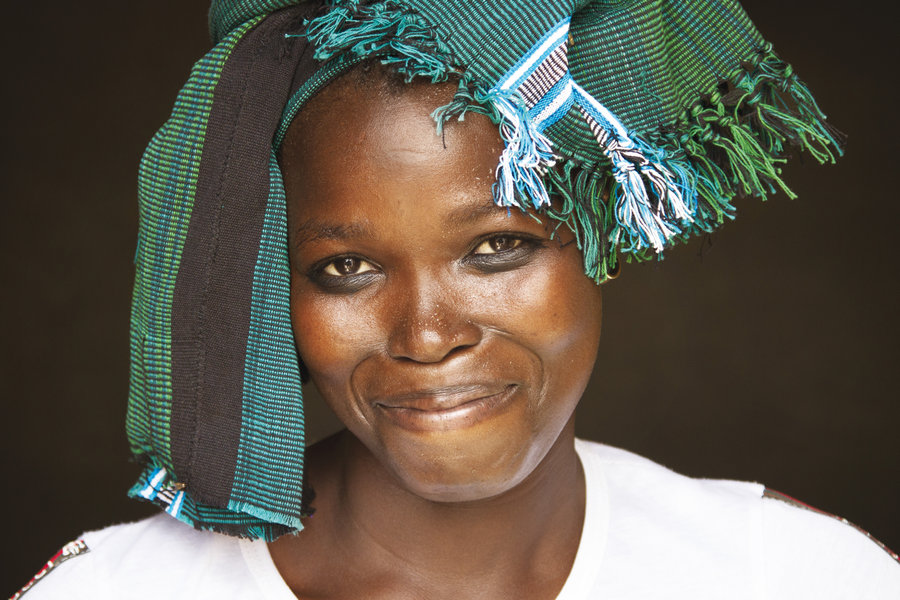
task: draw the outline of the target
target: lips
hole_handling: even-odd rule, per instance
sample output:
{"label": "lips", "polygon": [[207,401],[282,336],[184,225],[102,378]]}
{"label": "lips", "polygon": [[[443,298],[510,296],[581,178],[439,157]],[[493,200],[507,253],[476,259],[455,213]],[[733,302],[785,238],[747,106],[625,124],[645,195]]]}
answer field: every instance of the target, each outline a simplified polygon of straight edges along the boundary
{"label": "lips", "polygon": [[518,385],[468,384],[422,389],[378,398],[371,403],[378,413],[403,428],[414,431],[443,431],[468,427],[479,423],[504,410],[511,403]]}

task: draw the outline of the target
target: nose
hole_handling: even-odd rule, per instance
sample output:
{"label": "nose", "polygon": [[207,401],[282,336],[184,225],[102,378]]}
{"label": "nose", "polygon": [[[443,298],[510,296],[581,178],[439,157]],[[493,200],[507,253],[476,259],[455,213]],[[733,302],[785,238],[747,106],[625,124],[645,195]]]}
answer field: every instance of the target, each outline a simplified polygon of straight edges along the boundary
{"label": "nose", "polygon": [[481,328],[473,321],[470,300],[464,293],[454,292],[432,278],[424,277],[400,287],[397,293],[400,297],[394,304],[395,310],[392,329],[390,333],[388,350],[392,358],[408,360],[421,363],[437,363],[478,344],[482,338]]}

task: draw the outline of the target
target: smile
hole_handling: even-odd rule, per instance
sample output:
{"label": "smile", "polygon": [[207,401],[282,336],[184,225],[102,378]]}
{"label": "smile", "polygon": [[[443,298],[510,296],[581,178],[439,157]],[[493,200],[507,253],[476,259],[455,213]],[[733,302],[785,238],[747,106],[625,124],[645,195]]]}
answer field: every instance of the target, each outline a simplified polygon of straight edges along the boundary
{"label": "smile", "polygon": [[372,403],[379,413],[403,429],[420,432],[453,430],[463,428],[477,424],[504,410],[510,404],[518,385],[508,385],[500,388],[477,385],[478,386],[457,386],[400,395]]}

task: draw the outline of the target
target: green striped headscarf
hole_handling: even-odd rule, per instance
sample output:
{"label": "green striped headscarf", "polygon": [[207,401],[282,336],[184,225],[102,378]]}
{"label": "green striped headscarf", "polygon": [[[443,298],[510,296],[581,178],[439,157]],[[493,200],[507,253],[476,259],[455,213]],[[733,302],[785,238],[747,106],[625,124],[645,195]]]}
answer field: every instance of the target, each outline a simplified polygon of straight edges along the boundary
{"label": "green striped headscarf", "polygon": [[840,152],[837,136],[790,65],[780,61],[734,0],[415,0],[368,2],[353,0],[214,0],[209,17],[215,47],[196,64],[169,118],[147,147],[139,172],[140,220],[131,338],[132,369],[127,429],[132,451],[146,467],[130,494],[159,503],[168,513],[198,528],[267,539],[298,529],[309,503],[303,489],[304,424],[299,365],[290,325],[286,209],[277,149],[293,117],[316,92],[358,63],[376,57],[408,77],[459,83],[453,102],[434,111],[436,129],[471,110],[487,114],[498,126],[505,145],[497,168],[494,198],[499,205],[536,211],[571,228],[582,251],[587,275],[601,282],[616,270],[621,257],[643,259],[658,256],[665,248],[733,217],[732,199],[739,195],[763,197],[778,189],[791,195],[779,174],[787,152],[798,147],[824,163]]}

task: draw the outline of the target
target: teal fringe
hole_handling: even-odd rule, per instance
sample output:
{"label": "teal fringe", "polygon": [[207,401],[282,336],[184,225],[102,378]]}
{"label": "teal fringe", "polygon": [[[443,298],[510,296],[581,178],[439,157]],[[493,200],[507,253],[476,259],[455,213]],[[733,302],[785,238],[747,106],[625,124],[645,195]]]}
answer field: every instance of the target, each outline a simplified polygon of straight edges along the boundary
{"label": "teal fringe", "polygon": [[458,72],[452,65],[452,52],[438,37],[433,28],[422,17],[400,4],[391,0],[370,4],[363,4],[358,0],[337,0],[331,3],[331,10],[322,16],[307,22],[305,37],[316,47],[314,58],[324,61],[343,53],[349,53],[359,57],[380,56],[383,63],[393,65],[410,81],[415,77],[426,77],[433,83],[446,81],[451,73]]}
{"label": "teal fringe", "polygon": [[[668,225],[681,229],[671,242],[685,241],[695,235],[709,233],[735,216],[734,197],[749,196],[765,200],[771,193],[781,189],[790,199],[796,197],[780,177],[787,152],[797,149],[808,152],[818,163],[833,163],[843,152],[844,136],[829,124],[804,83],[796,77],[790,65],[781,61],[767,44],[751,61],[747,61],[713,92],[701,98],[683,112],[675,126],[659,132],[641,141],[642,151],[654,146],[662,155],[661,162],[682,178],[680,184],[695,190],[692,220],[670,220]],[[572,230],[583,253],[586,274],[598,281],[604,280],[618,265],[617,250],[638,261],[663,257],[635,243],[635,232],[625,230],[623,214],[615,217],[623,183],[615,178],[610,164],[582,164],[566,156],[544,181],[559,208],[546,214],[564,223]]]}
{"label": "teal fringe", "polygon": [[[593,164],[581,163],[528,128],[529,120],[514,98],[500,98],[484,93],[485,87],[471,80],[453,58],[450,50],[423,19],[393,0],[364,4],[357,0],[334,0],[327,14],[308,22],[305,36],[316,46],[315,58],[326,60],[346,51],[360,57],[378,56],[386,64],[394,65],[408,80],[421,76],[436,82],[457,78],[460,84],[451,103],[432,112],[438,135],[452,118],[463,120],[467,112],[483,113],[499,126],[507,148],[498,170],[494,196],[507,205],[530,206],[570,229],[584,257],[585,273],[600,283],[618,270],[617,250],[623,252],[629,261],[662,258],[661,247],[710,232],[735,216],[734,197],[746,195],[763,199],[778,190],[795,197],[780,176],[786,153],[794,149],[805,150],[820,163],[832,162],[842,154],[843,135],[830,125],[806,86],[767,44],[752,59],[743,63],[719,86],[682,111],[675,125],[633,141],[651,163],[665,166],[661,180],[649,169],[615,169],[611,160]],[[671,197],[662,188],[681,191],[680,204],[672,202],[624,202],[642,190],[660,199]],[[645,234],[654,229],[664,234],[664,243]]]}
{"label": "teal fringe", "polygon": [[470,112],[487,116],[493,123],[498,125],[503,121],[503,117],[494,103],[480,103],[476,98],[477,93],[475,84],[462,74],[459,78],[458,88],[452,101],[448,104],[434,110],[431,115],[436,123],[438,135],[442,135],[444,125],[454,118],[458,121],[464,121],[466,114]]}
{"label": "teal fringe", "polygon": [[584,167],[573,161],[566,161],[549,171],[545,180],[549,193],[556,201],[543,212],[552,219],[564,224],[573,232],[577,246],[583,254],[585,272],[599,283],[618,270],[617,256],[610,243],[618,234],[619,227],[611,209],[610,198],[615,197],[610,187],[614,180],[610,173]]}
{"label": "teal fringe", "polygon": [[495,124],[501,123],[502,117],[494,105],[479,103],[476,99],[476,86],[454,62],[451,51],[427,22],[409,9],[392,0],[364,5],[358,0],[334,0],[328,13],[306,22],[306,32],[300,36],[308,39],[316,49],[314,56],[317,60],[325,61],[343,53],[349,53],[358,57],[378,57],[384,65],[393,65],[409,82],[416,77],[424,77],[435,83],[456,79],[460,84],[451,103],[434,111],[432,115],[437,125],[437,134],[442,136],[444,124],[455,118],[461,122],[469,111],[487,116]]}

